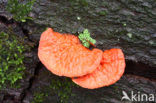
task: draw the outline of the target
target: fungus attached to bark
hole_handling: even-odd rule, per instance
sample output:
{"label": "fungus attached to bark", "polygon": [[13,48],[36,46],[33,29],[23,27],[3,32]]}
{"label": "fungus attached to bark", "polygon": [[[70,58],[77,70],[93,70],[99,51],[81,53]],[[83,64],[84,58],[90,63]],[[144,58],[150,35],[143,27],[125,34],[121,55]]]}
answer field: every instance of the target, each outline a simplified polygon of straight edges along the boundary
{"label": "fungus attached to bark", "polygon": [[[113,49],[107,50],[103,52],[99,49],[95,49],[91,50],[83,46],[77,37],[73,35],[69,34],[63,34],[56,32],[55,32],[50,28],[49,28],[44,32],[42,33],[39,44],[38,54],[39,58],[41,61],[47,68],[49,70],[53,73],[60,76],[72,77],[72,81],[79,85],[79,86],[90,89],[100,88],[101,87],[110,85],[116,82],[120,79],[124,72],[125,66],[125,60],[124,55],[121,49]],[[80,35],[79,38],[84,40],[84,39],[83,35]],[[89,32],[85,32],[83,33],[87,33]]]}
{"label": "fungus attached to bark", "polygon": [[49,70],[53,73],[60,76],[75,77],[86,75],[93,72],[100,64],[100,62],[102,58],[102,51],[98,49],[89,50],[89,49],[84,47],[76,36],[68,34],[61,34],[57,32],[55,32],[50,28],[49,28],[44,32],[42,33],[39,44],[38,54],[39,58],[41,61],[47,68]]}
{"label": "fungus attached to bark", "polygon": [[89,74],[81,77],[76,78],[72,78],[72,81],[79,85],[79,86],[90,89],[101,88],[99,87],[107,86],[113,84],[118,81],[123,74],[124,73],[125,65],[125,61],[123,53],[120,49],[109,49],[111,50],[107,50],[103,52],[103,57],[101,61],[101,63],[97,68],[96,70]]}

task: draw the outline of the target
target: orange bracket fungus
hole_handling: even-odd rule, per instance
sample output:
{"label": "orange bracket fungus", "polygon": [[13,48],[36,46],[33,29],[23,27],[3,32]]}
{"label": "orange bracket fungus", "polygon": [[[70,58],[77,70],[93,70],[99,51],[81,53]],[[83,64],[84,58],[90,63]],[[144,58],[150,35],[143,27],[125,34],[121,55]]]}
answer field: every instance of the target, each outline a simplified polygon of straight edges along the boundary
{"label": "orange bracket fungus", "polygon": [[82,45],[77,37],[73,35],[67,34],[61,34],[57,32],[55,32],[50,28],[44,32],[42,33],[39,44],[38,54],[39,58],[41,61],[47,68],[49,70],[53,73],[60,76],[73,77],[77,77],[85,75],[90,73],[94,71],[98,66],[99,65],[102,58],[102,54],[103,52],[101,50],[97,49],[90,50]]}
{"label": "orange bracket fungus", "polygon": [[110,85],[114,83],[119,80],[122,75],[123,75],[125,67],[125,61],[124,56],[121,50],[119,49],[109,49],[111,50],[107,50],[103,52],[103,57],[100,64],[97,68],[96,70],[89,74],[81,77],[79,77],[75,79],[73,77],[72,81],[81,86],[85,88],[92,89],[98,88],[101,87]]}
{"label": "orange bracket fungus", "polygon": [[[91,50],[83,46],[77,37],[73,35],[69,34],[63,34],[56,32],[55,32],[50,28],[47,29],[47,30],[42,33],[39,44],[38,52],[38,56],[40,60],[46,67],[51,72],[56,75],[61,76],[71,77],[73,82],[77,84],[82,87],[90,89],[100,88],[101,87],[110,85],[118,81],[123,74],[124,73],[125,65],[125,61],[123,52],[119,49],[113,49],[107,50],[103,52],[102,50],[94,48],[95,49]],[[78,78],[73,78],[76,77]]]}

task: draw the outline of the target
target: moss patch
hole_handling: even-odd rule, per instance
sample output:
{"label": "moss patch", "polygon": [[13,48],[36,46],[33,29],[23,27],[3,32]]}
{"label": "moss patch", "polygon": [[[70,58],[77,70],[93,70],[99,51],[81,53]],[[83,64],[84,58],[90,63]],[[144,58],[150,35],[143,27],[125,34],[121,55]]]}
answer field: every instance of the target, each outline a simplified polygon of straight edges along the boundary
{"label": "moss patch", "polygon": [[23,4],[25,3],[20,3],[19,0],[9,0],[7,5],[7,9],[12,15],[13,13],[13,18],[17,21],[26,22],[26,19],[33,19],[27,15],[31,12],[32,8],[33,5],[36,0],[29,0],[27,3]]}
{"label": "moss patch", "polygon": [[15,85],[15,83],[19,80],[23,78],[23,76],[25,68],[23,61],[24,61],[24,56],[23,54],[26,49],[25,49],[24,45],[20,42],[19,41],[17,37],[16,38],[13,34],[11,35],[6,34],[8,33],[1,32],[0,35],[0,88],[5,88],[10,85],[11,86]]}
{"label": "moss patch", "polygon": [[30,103],[43,103],[44,100],[47,95],[48,94],[42,93],[35,93],[34,96],[33,101]]}
{"label": "moss patch", "polygon": [[76,86],[70,79],[66,78],[62,79],[60,79],[52,80],[50,88],[52,88],[59,97],[59,103],[69,103],[69,98],[70,96],[74,96],[74,94],[72,92],[72,87],[75,86]]}

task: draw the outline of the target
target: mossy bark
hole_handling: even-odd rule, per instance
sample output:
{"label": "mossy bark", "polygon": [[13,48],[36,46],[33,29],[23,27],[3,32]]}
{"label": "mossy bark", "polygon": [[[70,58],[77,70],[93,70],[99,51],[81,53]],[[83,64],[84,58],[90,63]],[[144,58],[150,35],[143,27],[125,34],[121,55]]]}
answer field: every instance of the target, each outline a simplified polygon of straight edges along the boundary
{"label": "mossy bark", "polygon": [[38,0],[34,6],[31,15],[34,19],[33,22],[35,23],[30,22],[24,27],[32,31],[30,35],[33,39],[39,39],[41,33],[44,29],[35,29],[31,27],[34,23],[39,26],[34,27],[36,28],[40,28],[41,25],[45,27],[51,27],[55,30],[59,32],[68,33],[72,33],[74,34],[78,32],[82,32],[86,27],[90,31],[92,36],[96,39],[97,43],[97,47],[103,50],[114,48],[120,48],[124,51],[126,59],[131,60],[142,62],[150,65],[156,67],[156,4],[155,0],[116,0],[118,1],[110,0],[72,0],[74,1],[68,0]]}
{"label": "mossy bark", "polygon": [[[36,2],[31,13],[29,14],[33,19],[33,21],[29,20],[25,23],[20,25],[24,29],[29,31],[27,35],[31,41],[37,44],[40,38],[41,33],[48,27],[52,27],[56,31],[64,33],[71,33],[76,34],[77,32],[81,32],[86,28],[91,32],[91,36],[96,39],[97,43],[97,48],[104,50],[112,48],[121,48],[125,54],[126,60],[131,60],[135,62],[142,62],[143,64],[147,64],[155,68],[156,66],[156,4],[155,0],[36,0]],[[75,87],[71,90],[76,94],[76,97],[70,97],[69,103],[105,103],[121,103],[122,92],[123,90],[129,93],[133,90],[137,93],[138,91],[149,94],[152,93],[156,94],[156,83],[148,79],[142,77],[138,77],[133,75],[124,75],[119,82],[111,86],[98,89],[94,90],[89,90]],[[38,74],[34,82],[25,95],[23,102],[26,103],[30,103],[33,99],[33,94],[36,92],[40,92],[41,90],[49,95],[43,103],[52,102],[56,103],[59,98],[51,91],[44,88],[48,88],[50,82],[54,77],[55,79],[59,78],[52,75],[45,67],[41,67],[41,70]],[[29,68],[29,72],[31,76],[34,76],[34,69],[36,64],[33,62],[38,62],[37,55],[37,48],[32,50],[34,52],[26,54],[32,59],[27,64],[27,68]],[[6,11],[5,7],[7,3],[5,2],[0,2],[0,16],[4,16],[11,21],[12,15]],[[14,23],[11,28],[19,35],[24,37],[25,36],[21,30],[21,28]],[[9,26],[5,26],[0,23],[0,30],[7,31]],[[0,102],[8,94],[4,92],[0,94]],[[30,86],[29,78],[27,78],[27,82],[26,88]],[[21,95],[25,89],[21,89],[20,94]],[[18,92],[12,92],[14,96]]]}

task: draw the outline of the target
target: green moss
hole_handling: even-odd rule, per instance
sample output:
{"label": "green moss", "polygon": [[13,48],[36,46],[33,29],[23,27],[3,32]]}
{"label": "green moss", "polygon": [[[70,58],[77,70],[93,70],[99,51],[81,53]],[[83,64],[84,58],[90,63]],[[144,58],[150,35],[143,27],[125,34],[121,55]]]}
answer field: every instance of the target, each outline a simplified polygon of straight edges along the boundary
{"label": "green moss", "polygon": [[81,32],[79,35],[80,36],[78,36],[82,43],[85,47],[89,48],[90,44],[90,43],[95,44],[96,42],[96,40],[91,38],[90,35],[89,31],[87,30],[89,29],[85,29],[82,34]]}
{"label": "green moss", "polygon": [[78,4],[82,7],[83,5],[84,7],[88,6],[88,2],[85,0],[70,0],[72,4]]}
{"label": "green moss", "polygon": [[100,11],[99,14],[99,15],[106,16],[107,15],[107,11],[103,10],[104,11]]}
{"label": "green moss", "polygon": [[31,12],[32,8],[33,5],[36,0],[30,0],[26,3],[25,4],[20,2],[18,1],[20,0],[9,0],[7,5],[7,9],[12,15],[13,13],[13,18],[17,21],[26,22],[26,19],[33,19],[30,17],[28,17],[28,14]]}
{"label": "green moss", "polygon": [[8,35],[7,33],[1,32],[0,35],[0,88],[3,88],[9,85],[12,86],[16,83],[15,82],[21,79],[22,79],[24,73],[25,67],[23,62],[24,58],[23,53],[25,50],[24,46],[18,41],[16,37],[12,35]]}
{"label": "green moss", "polygon": [[43,103],[44,100],[47,95],[48,94],[42,93],[35,93],[34,96],[33,101],[30,103]]}
{"label": "green moss", "polygon": [[88,2],[85,0],[77,0],[79,1],[81,5],[86,6],[88,6]]}
{"label": "green moss", "polygon": [[[57,98],[55,99],[59,99],[57,101],[57,103],[69,103],[69,98],[75,95],[76,94],[72,93],[72,89],[73,87],[77,87],[77,85],[72,82],[71,79],[67,78],[63,78],[55,77],[54,79],[53,77],[50,83],[50,86],[47,85],[41,88],[40,87],[36,90],[40,92],[35,92],[33,96],[34,96],[34,97],[31,103],[43,103],[48,101],[48,97],[49,99],[50,97],[55,95]],[[49,92],[50,91],[52,92]]]}
{"label": "green moss", "polygon": [[52,88],[59,97],[60,99],[59,98],[59,103],[69,103],[68,100],[69,102],[69,98],[70,96],[74,96],[74,94],[72,92],[72,87],[75,86],[76,86],[72,81],[67,78],[63,79],[56,79],[52,80],[52,82],[50,88]]}

